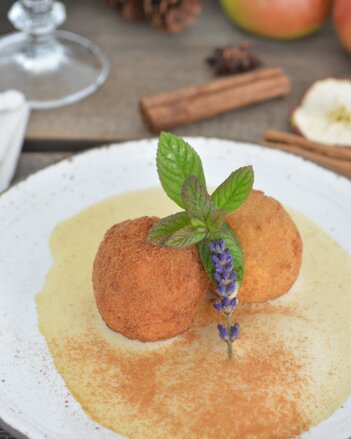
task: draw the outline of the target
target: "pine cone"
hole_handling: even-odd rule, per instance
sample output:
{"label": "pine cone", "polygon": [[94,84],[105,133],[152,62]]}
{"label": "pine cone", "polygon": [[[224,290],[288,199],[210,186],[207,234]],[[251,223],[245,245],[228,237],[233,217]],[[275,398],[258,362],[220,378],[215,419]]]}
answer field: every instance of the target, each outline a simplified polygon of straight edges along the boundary
{"label": "pine cone", "polygon": [[193,23],[202,10],[203,0],[144,0],[144,8],[146,16],[153,26],[164,32],[175,33],[182,31],[186,27]]}
{"label": "pine cone", "polygon": [[230,46],[215,49],[213,55],[206,59],[206,61],[214,70],[216,75],[234,74],[246,72],[256,68],[262,64],[260,58],[254,53],[249,50],[252,45],[248,42],[243,42],[236,46]]}
{"label": "pine cone", "polygon": [[122,18],[128,21],[135,22],[143,21],[145,18],[144,8],[143,4],[143,0],[105,0],[109,7],[117,9],[120,14]]}

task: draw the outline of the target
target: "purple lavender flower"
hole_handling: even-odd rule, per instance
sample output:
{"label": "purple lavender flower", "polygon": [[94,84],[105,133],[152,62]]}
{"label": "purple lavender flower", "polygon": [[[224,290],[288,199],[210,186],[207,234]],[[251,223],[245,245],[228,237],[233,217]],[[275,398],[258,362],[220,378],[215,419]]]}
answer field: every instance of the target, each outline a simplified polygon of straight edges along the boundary
{"label": "purple lavender flower", "polygon": [[217,271],[217,267],[215,267],[214,280],[215,278],[216,288],[217,292],[222,296],[230,296],[235,292],[236,286],[236,273],[234,270],[233,272],[227,271],[219,272]]}
{"label": "purple lavender flower", "polygon": [[233,258],[224,241],[225,240],[215,240],[214,242],[207,244],[211,252],[211,257],[214,264],[215,270],[213,274],[216,286],[216,291],[221,298],[214,303],[215,310],[223,313],[227,320],[227,327],[220,324],[217,325],[220,338],[226,342],[228,346],[228,356],[230,360],[232,357],[232,346],[233,342],[239,335],[239,323],[232,324],[231,317],[233,311],[237,306],[238,302],[237,298],[233,296],[236,290],[236,273],[234,270]]}
{"label": "purple lavender flower", "polygon": [[237,298],[230,299],[230,298],[225,296],[220,299],[214,303],[214,306],[217,311],[222,312],[227,315],[230,315],[237,306],[238,302]]}
{"label": "purple lavender flower", "polygon": [[229,337],[228,331],[226,327],[220,324],[217,325],[217,326],[219,333],[220,338],[224,340],[224,341],[228,341]]}
{"label": "purple lavender flower", "polygon": [[[229,272],[233,270],[233,259],[230,253],[229,249],[225,248],[226,249],[222,252],[214,251],[211,250],[212,256],[212,260],[215,266],[215,269],[217,273],[222,273]],[[217,245],[216,249],[220,248]]]}
{"label": "purple lavender flower", "polygon": [[231,337],[233,340],[239,337],[240,331],[240,325],[237,323],[235,323],[231,328]]}
{"label": "purple lavender flower", "polygon": [[228,330],[224,325],[220,324],[217,325],[217,326],[219,333],[220,338],[225,341],[228,342],[230,337],[233,342],[236,338],[238,338],[240,331],[240,327],[238,323],[235,323],[235,324],[231,326],[230,336],[229,338],[229,336]]}

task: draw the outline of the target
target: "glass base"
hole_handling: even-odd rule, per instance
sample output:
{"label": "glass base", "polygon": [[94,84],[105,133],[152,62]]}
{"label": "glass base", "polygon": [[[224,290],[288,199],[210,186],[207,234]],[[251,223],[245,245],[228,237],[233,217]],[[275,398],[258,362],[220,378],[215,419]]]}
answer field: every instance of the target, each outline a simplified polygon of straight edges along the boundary
{"label": "glass base", "polygon": [[49,39],[32,41],[26,34],[16,33],[0,39],[0,91],[15,89],[21,91],[26,97],[32,109],[46,109],[64,106],[78,101],[93,93],[106,80],[109,70],[109,64],[105,56],[100,49],[84,37],[65,31],[56,31]]}

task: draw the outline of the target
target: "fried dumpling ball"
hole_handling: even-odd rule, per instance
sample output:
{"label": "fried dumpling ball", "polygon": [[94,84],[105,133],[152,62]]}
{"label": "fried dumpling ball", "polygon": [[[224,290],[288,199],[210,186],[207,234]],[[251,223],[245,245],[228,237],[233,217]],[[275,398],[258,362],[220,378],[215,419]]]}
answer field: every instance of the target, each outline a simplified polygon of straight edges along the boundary
{"label": "fried dumpling ball", "polygon": [[93,284],[96,303],[101,316],[109,328],[133,339],[144,341],[154,341],[168,339],[184,332],[191,326],[199,306],[204,298],[208,285],[208,278],[200,263],[196,246],[183,249],[162,248],[148,243],[146,239],[149,231],[158,218],[144,217],[125,221],[115,225],[107,231],[104,238],[99,247],[93,266]]}
{"label": "fried dumpling ball", "polygon": [[302,251],[303,247],[300,235],[292,219],[279,202],[260,191],[253,190],[242,206],[226,217],[227,224],[233,229],[241,244],[244,255],[245,266],[244,279],[240,288],[238,297],[241,302],[250,303],[257,303],[275,299],[288,291],[296,280],[298,276],[302,260]]}

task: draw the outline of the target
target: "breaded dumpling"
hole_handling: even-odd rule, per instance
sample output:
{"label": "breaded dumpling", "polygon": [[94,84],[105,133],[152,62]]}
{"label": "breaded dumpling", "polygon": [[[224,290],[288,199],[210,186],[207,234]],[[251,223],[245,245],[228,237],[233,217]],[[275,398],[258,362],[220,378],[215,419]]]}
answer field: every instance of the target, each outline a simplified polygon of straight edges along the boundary
{"label": "breaded dumpling", "polygon": [[227,224],[233,229],[241,244],[245,260],[245,266],[244,279],[240,289],[238,298],[241,302],[252,303],[264,302],[276,298],[289,290],[298,276],[302,259],[302,241],[299,233],[294,223],[289,215],[278,201],[265,195],[260,191],[253,190],[248,198],[241,207],[230,214],[226,218]]}
{"label": "breaded dumpling", "polygon": [[114,226],[107,231],[96,255],[93,270],[93,284],[95,297],[98,309],[102,318],[111,329],[119,332],[132,339],[138,339],[142,341],[152,341],[168,339],[184,332],[191,326],[199,306],[204,298],[208,285],[208,278],[199,260],[196,246],[184,249],[177,249],[163,248],[150,244],[146,241],[147,235],[151,227],[158,219],[154,217],[144,217],[133,220],[128,220]]}

